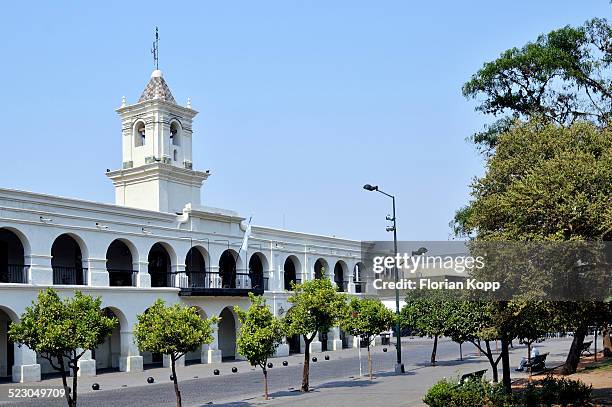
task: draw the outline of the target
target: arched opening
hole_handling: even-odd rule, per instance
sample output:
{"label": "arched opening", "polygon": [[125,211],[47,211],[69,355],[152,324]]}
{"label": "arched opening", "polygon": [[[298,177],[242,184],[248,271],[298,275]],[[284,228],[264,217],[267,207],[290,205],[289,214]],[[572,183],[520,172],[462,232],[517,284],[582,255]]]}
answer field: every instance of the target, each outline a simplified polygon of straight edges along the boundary
{"label": "arched opening", "polygon": [[319,332],[318,337],[318,338],[321,343],[321,351],[323,352],[328,351],[328,333],[326,332]]}
{"label": "arched opening", "polygon": [[133,270],[133,259],[132,252],[128,246],[124,241],[117,239],[110,244],[106,254],[106,267],[109,274],[109,278],[110,286],[135,286],[136,275],[137,271]]}
{"label": "arched opening", "polygon": [[195,247],[192,247],[187,254],[185,261],[189,287],[206,287],[206,261],[203,254],[201,250]]}
{"label": "arched opening", "polygon": [[317,279],[322,279],[327,271],[327,262],[323,259],[317,259],[314,265],[314,278]]}
{"label": "arched opening", "polygon": [[119,322],[114,328],[110,336],[106,338],[106,340],[92,351],[92,357],[96,362],[96,370],[98,373],[103,372],[115,371],[119,370],[121,354],[121,337],[120,333],[122,328],[125,328],[125,318],[119,310],[109,307],[103,309],[103,313],[107,316],[116,318]]}
{"label": "arched opening", "polygon": [[[209,344],[203,344],[199,346],[192,352],[187,352],[185,355],[185,364],[195,364],[204,362],[203,357],[205,358],[204,354],[209,348]],[[196,309],[199,316],[203,319],[207,319],[208,317],[205,311],[201,307],[194,306]]]}
{"label": "arched opening", "polygon": [[18,235],[9,229],[0,228],[0,283],[27,283],[27,267],[25,266],[24,247],[22,242]]}
{"label": "arched opening", "polygon": [[297,279],[297,274],[298,266],[299,262],[295,256],[290,256],[285,260],[284,267],[284,290],[292,290],[292,283],[298,284],[302,281]]}
{"label": "arched opening", "polygon": [[12,322],[16,321],[16,317],[13,312],[4,309],[0,306],[0,379],[5,379],[12,376],[12,369],[15,362],[15,344],[10,339],[8,335],[8,331]]}
{"label": "arched opening", "polygon": [[264,281],[264,265],[262,259],[263,255],[260,253],[256,253],[251,256],[249,263],[249,276],[252,288],[258,290],[264,290],[266,289]]}
{"label": "arched opening", "polygon": [[334,271],[334,281],[337,286],[338,291],[343,292],[345,291],[347,287],[346,287],[348,282],[345,281],[344,265],[343,262],[339,261],[335,264]]}
{"label": "arched opening", "polygon": [[234,360],[236,356],[236,320],[233,312],[228,306],[222,310],[218,327],[218,338],[219,348],[222,354],[222,360]]}
{"label": "arched opening", "polygon": [[146,145],[146,130],[145,123],[142,121],[137,121],[134,126],[133,132],[134,136],[134,146],[136,147],[140,147]]}
{"label": "arched opening", "polygon": [[63,234],[55,239],[51,249],[53,276],[53,284],[60,285],[82,285],[86,283],[85,273],[87,269],[83,267],[83,257],[80,244],[71,235]]}
{"label": "arched opening", "polygon": [[297,335],[297,334],[286,338],[289,346],[289,353],[291,354],[300,353],[301,349],[300,342],[300,335]]}
{"label": "arched opening", "polygon": [[165,247],[160,243],[155,243],[149,252],[148,259],[148,271],[151,277],[151,287],[172,287],[171,259],[169,254]]}
{"label": "arched opening", "polygon": [[221,288],[236,288],[236,274],[237,256],[236,252],[230,249],[226,249],[222,254],[219,260],[219,275],[221,282]]}
{"label": "arched opening", "polygon": [[353,282],[354,280],[355,293],[361,293],[365,292],[364,287],[363,279],[365,276],[365,266],[362,262],[358,262],[355,266],[353,272]]}
{"label": "arched opening", "polygon": [[180,144],[181,127],[179,122],[175,120],[171,123],[170,130],[170,136],[171,144],[177,146],[181,145]]}

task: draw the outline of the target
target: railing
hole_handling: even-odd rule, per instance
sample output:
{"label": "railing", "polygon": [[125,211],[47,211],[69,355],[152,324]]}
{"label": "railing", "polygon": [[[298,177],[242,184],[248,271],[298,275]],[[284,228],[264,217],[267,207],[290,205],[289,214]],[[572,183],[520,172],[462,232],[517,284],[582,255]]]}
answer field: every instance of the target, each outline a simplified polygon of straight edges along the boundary
{"label": "railing", "polygon": [[88,268],[76,267],[53,266],[53,284],[58,285],[85,285],[85,274]]}
{"label": "railing", "polygon": [[362,293],[363,291],[363,286],[361,281],[355,281],[354,283],[355,289],[355,293]]}
{"label": "railing", "polygon": [[249,290],[254,289],[267,290],[268,279],[256,274],[243,272],[231,273],[210,272],[198,271],[186,271],[177,274],[183,274],[187,276],[187,279],[178,279],[178,286],[181,288],[195,288],[218,289],[244,289]]}
{"label": "railing", "polygon": [[0,266],[0,283],[19,283],[23,284],[27,283],[27,271],[30,266],[23,265],[19,265],[7,264],[9,265]]}
{"label": "railing", "polygon": [[137,270],[121,269],[107,269],[109,276],[109,280],[110,286],[135,286],[135,279],[138,272]]}

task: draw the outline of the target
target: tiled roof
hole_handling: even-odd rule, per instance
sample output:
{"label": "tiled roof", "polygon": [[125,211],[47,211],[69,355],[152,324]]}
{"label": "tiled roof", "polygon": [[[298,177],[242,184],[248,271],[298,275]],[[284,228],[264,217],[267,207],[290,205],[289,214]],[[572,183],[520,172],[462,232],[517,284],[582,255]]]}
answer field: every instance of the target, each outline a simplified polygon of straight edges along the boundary
{"label": "tiled roof", "polygon": [[161,71],[155,70],[152,74],[150,80],[146,86],[141,96],[138,101],[139,102],[156,99],[158,99],[166,101],[177,104],[167,84],[163,78]]}

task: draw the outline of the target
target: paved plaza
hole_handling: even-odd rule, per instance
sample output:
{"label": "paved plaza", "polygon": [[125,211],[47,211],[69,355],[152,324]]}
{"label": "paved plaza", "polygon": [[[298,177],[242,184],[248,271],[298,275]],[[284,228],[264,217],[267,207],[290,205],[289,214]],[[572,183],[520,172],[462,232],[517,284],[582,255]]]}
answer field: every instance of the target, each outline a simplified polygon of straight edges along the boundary
{"label": "paved plaza", "polygon": [[[268,405],[273,406],[290,405],[301,406],[322,405],[333,406],[350,405],[355,407],[380,405],[384,402],[384,406],[423,406],[421,399],[428,388],[442,377],[451,377],[490,367],[485,357],[478,357],[472,345],[464,344],[464,361],[459,360],[458,345],[448,340],[441,340],[438,349],[438,367],[429,366],[431,340],[417,338],[403,340],[403,356],[407,374],[399,376],[392,373],[395,356],[394,347],[390,346],[383,352],[383,346],[376,347],[373,353],[373,363],[376,379],[372,382],[359,376],[358,350],[354,349],[316,354],[318,361],[311,364],[311,384],[314,390],[305,395],[298,391],[301,379],[303,355],[299,354],[271,360],[274,366],[269,373],[271,400],[262,400],[262,375],[260,370],[252,368],[245,362],[227,362],[215,365],[193,365],[180,368],[178,372],[184,405],[193,407],[207,405],[244,406]],[[83,406],[101,407],[106,406],[173,406],[175,399],[168,368],[152,368],[138,374],[128,374],[120,372],[102,373],[95,377],[79,378],[79,404]],[[572,338],[548,340],[540,344],[541,353],[550,352],[547,362],[548,367],[563,363]],[[65,399],[53,400],[47,399],[5,403],[1,406],[65,406]],[[526,354],[525,346],[516,347],[510,351],[512,366],[517,365],[520,358]],[[60,386],[61,378],[51,378],[35,384],[42,387]],[[0,384],[0,395],[5,395],[9,387],[24,386],[10,383]],[[367,355],[364,349],[362,353],[362,363],[363,375],[367,374]],[[101,390],[93,391],[91,386],[94,382],[100,384]],[[155,384],[147,384],[146,379],[149,375],[155,379]],[[213,369],[220,369],[220,376],[213,376]],[[290,366],[282,367],[282,360],[287,360]],[[231,373],[231,367],[238,367],[238,373]],[[513,371],[513,377],[524,376]],[[325,354],[331,357],[327,362],[324,358]]]}

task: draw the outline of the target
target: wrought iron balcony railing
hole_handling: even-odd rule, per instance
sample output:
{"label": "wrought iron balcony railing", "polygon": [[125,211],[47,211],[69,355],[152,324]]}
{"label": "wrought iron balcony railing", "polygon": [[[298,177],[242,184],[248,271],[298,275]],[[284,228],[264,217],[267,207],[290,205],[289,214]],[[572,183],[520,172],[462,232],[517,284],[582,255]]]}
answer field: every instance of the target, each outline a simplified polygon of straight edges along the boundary
{"label": "wrought iron balcony railing", "polygon": [[76,267],[53,266],[53,285],[82,285],[86,284],[86,280],[85,276],[88,268]]}
{"label": "wrought iron balcony railing", "polygon": [[0,283],[19,283],[23,284],[27,283],[27,273],[29,266],[23,265],[8,264],[6,265],[0,266]]}

